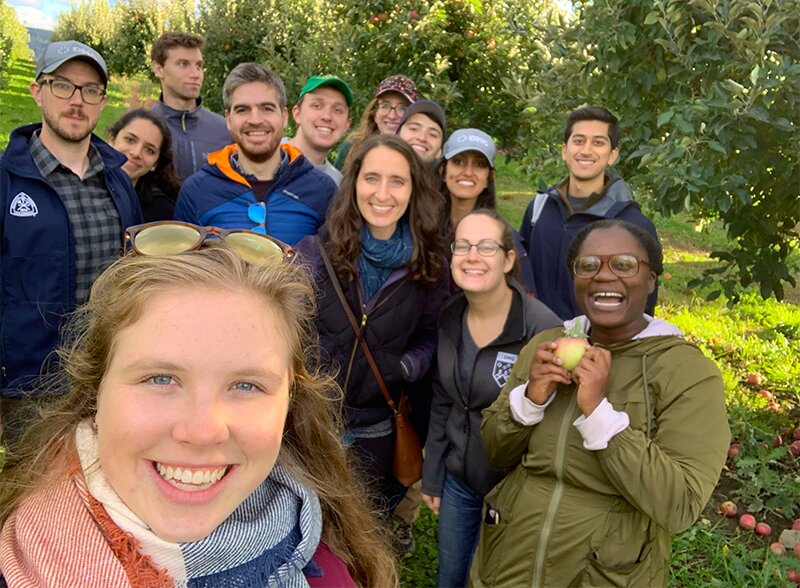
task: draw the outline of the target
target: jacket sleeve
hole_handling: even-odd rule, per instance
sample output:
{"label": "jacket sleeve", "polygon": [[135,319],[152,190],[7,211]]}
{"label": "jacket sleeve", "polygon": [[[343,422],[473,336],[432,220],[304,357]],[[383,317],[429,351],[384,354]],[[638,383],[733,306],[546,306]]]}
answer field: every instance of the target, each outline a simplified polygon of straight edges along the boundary
{"label": "jacket sleeve", "polygon": [[450,294],[450,287],[449,272],[445,270],[440,280],[428,293],[420,320],[407,348],[400,359],[405,363],[409,370],[407,381],[414,382],[423,377],[429,371],[437,346],[437,324],[440,312]]}
{"label": "jacket sleeve", "polygon": [[188,178],[183,184],[179,193],[174,210],[173,220],[197,224],[199,220],[199,214],[197,210],[195,194],[193,189],[194,183]]}
{"label": "jacket sleeve", "polygon": [[491,464],[500,468],[508,468],[516,466],[527,451],[529,439],[534,426],[523,425],[516,421],[511,412],[509,404],[509,392],[527,381],[531,362],[537,346],[544,338],[537,336],[532,339],[521,351],[512,369],[508,379],[496,401],[483,411],[483,420],[481,426],[481,434],[486,454]]}
{"label": "jacket sleeve", "polygon": [[446,434],[446,427],[453,404],[452,399],[441,383],[440,376],[438,369],[432,384],[432,391],[433,395],[428,432],[425,448],[425,456],[423,466],[422,492],[431,496],[441,496],[445,475],[445,459],[447,452],[448,442]]}
{"label": "jacket sleeve", "polygon": [[[681,532],[693,524],[710,497],[725,461],[730,434],[725,405],[724,385],[717,367],[694,348],[682,346],[683,351],[664,353],[658,361],[669,363],[659,379],[653,381],[656,430],[652,440],[648,440],[643,431],[627,428],[610,440],[607,448],[596,452],[601,466],[620,493],[633,505],[670,533]],[[687,356],[687,350],[695,356]]]}

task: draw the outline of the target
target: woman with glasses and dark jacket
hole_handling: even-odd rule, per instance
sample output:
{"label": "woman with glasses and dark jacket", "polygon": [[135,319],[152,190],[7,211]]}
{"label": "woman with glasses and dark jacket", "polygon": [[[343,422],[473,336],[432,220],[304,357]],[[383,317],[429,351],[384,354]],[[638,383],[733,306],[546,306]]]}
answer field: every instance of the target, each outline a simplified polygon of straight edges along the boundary
{"label": "woman with glasses and dark jacket", "polygon": [[485,454],[480,436],[481,412],[496,399],[521,348],[537,333],[560,323],[558,317],[539,301],[532,299],[513,277],[518,271],[518,260],[515,253],[511,227],[494,209],[478,209],[468,213],[458,224],[452,244],[451,271],[453,282],[462,290],[448,301],[440,316],[437,365],[422,481],[423,500],[439,517],[437,587],[465,586],[470,563],[478,540],[484,495],[510,471],[491,466]]}
{"label": "woman with glasses and dark jacket", "polygon": [[[323,365],[335,373],[343,392],[344,439],[368,481],[374,502],[388,519],[406,490],[393,476],[392,465],[395,446],[394,416],[379,385],[379,375],[396,404],[407,383],[421,379],[430,368],[436,349],[436,321],[450,289],[439,219],[441,215],[439,199],[432,196],[429,175],[410,145],[395,135],[380,134],[369,137],[355,147],[348,167],[319,237],[308,237],[298,244],[298,260],[311,268],[320,292],[316,324],[320,335]],[[362,338],[373,357],[379,374],[373,372],[361,344]],[[344,309],[349,309],[358,325],[352,325]]]}
{"label": "woman with glasses and dark jacket", "polygon": [[396,134],[408,106],[417,101],[418,93],[415,83],[405,75],[392,75],[381,81],[376,90],[374,97],[367,105],[358,128],[351,132],[347,139],[339,148],[334,166],[343,172],[347,160],[348,154],[354,146],[368,137],[377,134]]}

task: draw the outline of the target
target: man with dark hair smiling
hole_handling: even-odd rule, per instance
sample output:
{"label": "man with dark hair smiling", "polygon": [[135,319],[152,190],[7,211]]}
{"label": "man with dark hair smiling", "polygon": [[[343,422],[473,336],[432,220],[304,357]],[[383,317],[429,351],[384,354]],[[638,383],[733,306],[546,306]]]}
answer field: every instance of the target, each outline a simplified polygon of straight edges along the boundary
{"label": "man with dark hair smiling", "polygon": [[[644,229],[657,239],[656,227],[642,212],[623,179],[606,171],[618,160],[620,130],[618,119],[607,109],[600,106],[585,106],[572,111],[568,116],[561,154],[569,173],[562,182],[535,196],[526,209],[519,231],[525,243],[533,274],[535,295],[565,321],[581,313],[574,297],[572,274],[566,263],[567,250],[572,239],[581,228],[599,219],[616,218],[630,222]],[[647,300],[646,312],[653,315],[657,298],[657,287]]]}
{"label": "man with dark hair smiling", "polygon": [[78,41],[61,41],[48,44],[38,61],[30,91],[42,114],[42,122],[19,127],[11,133],[7,147],[0,160],[0,362],[0,428],[6,437],[16,437],[21,431],[25,414],[32,404],[25,396],[45,362],[59,343],[59,329],[68,314],[87,299],[92,284],[99,274],[118,257],[123,245],[123,229],[142,221],[138,199],[122,166],[128,160],[92,133],[106,102],[108,74],[102,55]]}
{"label": "man with dark hair smiling", "polygon": [[266,233],[293,246],[304,237],[316,233],[323,222],[336,187],[335,182],[325,173],[316,169],[295,146],[281,142],[288,119],[285,88],[281,78],[267,68],[255,63],[244,63],[236,66],[227,77],[223,86],[223,99],[226,123],[235,143],[209,155],[207,164],[184,182],[176,203],[174,219],[206,226],[247,229]]}

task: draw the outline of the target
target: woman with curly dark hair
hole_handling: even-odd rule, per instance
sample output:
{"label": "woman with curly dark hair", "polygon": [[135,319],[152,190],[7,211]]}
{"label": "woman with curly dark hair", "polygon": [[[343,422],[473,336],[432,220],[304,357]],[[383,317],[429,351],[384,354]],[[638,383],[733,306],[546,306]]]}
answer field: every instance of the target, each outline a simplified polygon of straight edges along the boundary
{"label": "woman with curly dark hair", "polygon": [[145,222],[171,219],[180,185],[174,166],[171,134],[165,122],[156,114],[149,110],[140,108],[125,112],[108,130],[109,144],[128,157],[128,162],[124,164],[123,169],[128,175],[138,195]]}
{"label": "woman with curly dark hair", "polygon": [[[320,293],[317,323],[322,347],[322,361],[336,371],[338,381],[344,392],[345,441],[358,465],[366,474],[376,505],[388,516],[406,491],[391,473],[395,441],[393,414],[381,389],[380,379],[397,404],[405,384],[419,380],[429,370],[436,348],[436,320],[448,292],[449,282],[442,242],[440,199],[435,197],[424,165],[405,141],[393,135],[372,135],[353,148],[352,165],[348,167],[319,237],[308,237],[298,245],[300,261],[308,265],[315,276]],[[374,359],[376,370],[370,366],[365,346]],[[348,319],[348,309],[356,321]]]}

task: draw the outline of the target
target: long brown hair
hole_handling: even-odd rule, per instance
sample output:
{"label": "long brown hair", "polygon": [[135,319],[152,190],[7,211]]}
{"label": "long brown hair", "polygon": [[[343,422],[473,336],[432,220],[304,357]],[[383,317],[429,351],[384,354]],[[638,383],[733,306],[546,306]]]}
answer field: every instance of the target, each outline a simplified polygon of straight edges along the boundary
{"label": "long brown hair", "polygon": [[74,454],[74,433],[78,423],[95,415],[98,390],[112,355],[117,332],[138,320],[156,295],[170,289],[203,286],[256,293],[278,314],[281,330],[290,349],[290,404],[278,460],[319,495],[323,519],[322,541],[344,561],[355,581],[362,586],[397,585],[396,566],[367,500],[367,494],[347,464],[340,437],[339,404],[342,394],[331,378],[308,367],[320,363],[313,358],[318,346],[313,321],[315,302],[314,290],[303,267],[293,263],[265,266],[250,265],[221,243],[191,253],[164,257],[127,256],[110,267],[95,281],[89,302],[72,317],[70,343],[59,351],[64,372],[59,379],[68,390],[58,401],[42,409],[40,419],[29,427],[10,451],[5,469],[0,474],[0,524],[5,522],[24,497],[69,475],[68,463]]}
{"label": "long brown hair", "polygon": [[377,134],[369,137],[355,147],[336,196],[331,205],[325,225],[329,237],[328,254],[338,275],[350,281],[356,278],[356,262],[361,249],[361,230],[363,219],[357,206],[356,183],[366,155],[374,148],[384,146],[401,154],[410,166],[412,190],[408,208],[403,218],[407,219],[413,242],[413,251],[408,266],[412,280],[432,285],[438,282],[445,270],[444,259],[444,239],[440,225],[443,204],[440,196],[431,186],[430,175],[419,157],[405,141],[394,135]]}

